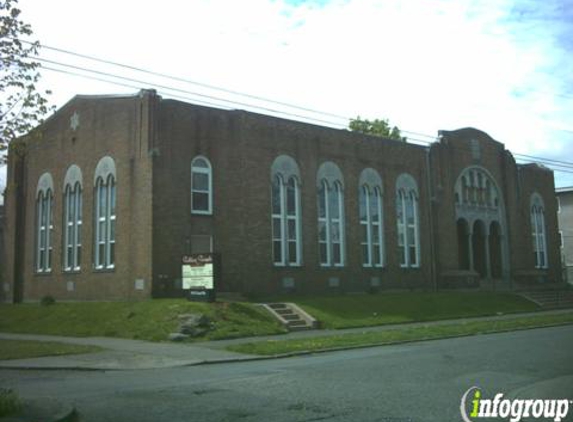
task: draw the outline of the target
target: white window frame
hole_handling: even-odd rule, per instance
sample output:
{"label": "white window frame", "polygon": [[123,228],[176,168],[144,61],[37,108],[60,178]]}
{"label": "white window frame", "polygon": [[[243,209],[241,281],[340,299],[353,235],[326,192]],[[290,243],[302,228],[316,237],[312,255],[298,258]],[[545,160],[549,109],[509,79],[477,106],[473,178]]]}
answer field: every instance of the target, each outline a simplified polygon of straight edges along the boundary
{"label": "white window frame", "polygon": [[[213,200],[212,177],[212,167],[210,161],[204,156],[201,155],[194,157],[191,163],[191,213],[199,215],[212,215],[213,211]],[[207,204],[207,210],[195,208],[193,197],[193,193],[202,194],[206,194],[208,199]],[[194,174],[207,174],[208,184],[207,190],[195,188],[194,183]],[[202,161],[206,163],[207,167],[197,166],[197,161]]]}
{"label": "white window frame", "polygon": [[[319,263],[321,267],[344,267],[346,263],[345,213],[344,198],[344,183],[342,173],[337,165],[332,162],[328,161],[320,165],[317,174],[317,182],[318,216]],[[320,229],[321,223],[325,228],[325,239],[320,239]],[[334,248],[339,247],[340,255],[337,261],[334,260]],[[324,201],[325,211],[325,215],[321,217],[320,212],[321,201]],[[324,247],[326,251],[326,260],[322,259],[321,249]],[[339,240],[334,239],[334,232],[336,229],[339,234]],[[333,195],[337,195],[338,199],[333,201]],[[338,217],[334,216],[338,213]]]}
{"label": "white window frame", "polygon": [[[301,238],[301,215],[300,192],[299,182],[293,175],[286,181],[285,190],[285,195],[283,195],[285,202],[285,212],[286,216],[285,221],[285,239],[286,247],[284,248],[287,255],[286,263],[290,266],[299,266],[302,264],[301,253],[302,249]],[[288,204],[289,186],[293,185],[294,191],[294,213],[289,213]],[[294,233],[294,239],[289,237],[289,222],[293,223],[295,228]],[[292,259],[289,247],[293,242],[296,255],[295,259]]]}
{"label": "white window frame", "polygon": [[[273,177],[271,192],[272,222],[273,258],[273,264],[276,266],[302,266],[301,220],[300,199],[300,189],[298,179],[294,176],[290,176],[287,181],[281,173],[277,173]],[[288,203],[289,186],[291,182],[294,187],[294,213],[289,214]],[[293,223],[295,227],[294,239],[289,237],[289,223]],[[278,201],[279,208],[277,213],[274,208],[275,199],[274,196],[277,192],[279,196]],[[280,260],[275,260],[277,244],[280,248]],[[294,243],[295,257],[291,256],[289,245]],[[278,226],[278,230],[274,229]],[[275,186],[277,191],[275,193]]]}
{"label": "white window frame", "polygon": [[[329,213],[331,232],[330,236],[331,260],[333,266],[338,267],[343,267],[345,264],[345,248],[344,235],[345,231],[344,222],[344,193],[340,182],[336,181],[334,184],[333,189],[331,194],[336,194],[338,200],[333,205]],[[339,261],[334,261],[334,249],[337,245],[339,249]],[[339,237],[336,241],[333,235],[334,227],[338,228]],[[337,209],[338,217],[334,217],[332,211]]]}
{"label": "white window frame", "polygon": [[[116,183],[114,175],[110,174],[105,180],[101,176],[96,180],[94,208],[95,206],[95,240],[94,265],[96,270],[109,270],[115,268],[115,245],[116,241],[115,237],[116,217]],[[102,199],[105,201],[102,206]]]}
{"label": "white window frame", "polygon": [[532,234],[535,269],[547,269],[548,267],[547,245],[546,238],[546,232],[543,202],[538,194],[534,194],[531,201],[530,218]]}
{"label": "white window frame", "polygon": [[[271,191],[272,237],[273,264],[276,266],[284,266],[286,262],[285,240],[284,231],[285,224],[284,221],[284,185],[282,175],[275,175],[272,180]],[[277,243],[280,250],[280,260],[275,258]],[[279,196],[277,204],[279,209],[276,213],[275,207],[276,193]]]}
{"label": "white window frame", "polygon": [[[361,244],[363,253],[362,267],[385,267],[384,257],[383,220],[382,194],[379,187],[371,188],[368,184],[364,184],[360,187],[359,194],[363,199],[359,199],[359,213],[360,223],[364,228],[360,232],[366,236],[362,238]],[[378,220],[374,220],[371,211],[371,205],[372,201],[376,201],[375,205],[377,209]],[[378,243],[374,239],[374,233],[378,233]],[[376,245],[378,248],[378,254],[374,254]],[[360,208],[364,206],[364,211]]]}
{"label": "white window frame", "polygon": [[37,207],[37,226],[36,271],[39,273],[48,273],[52,271],[52,257],[53,249],[52,245],[53,223],[53,197],[51,188],[38,193],[36,209]]}
{"label": "white window frame", "polygon": [[[401,218],[397,215],[397,230],[398,247],[403,249],[402,255],[400,259],[400,268],[419,268],[421,264],[420,235],[419,206],[417,187],[413,178],[409,175],[403,174],[398,178],[397,185],[396,198],[397,210],[401,211]],[[412,223],[408,223],[407,218],[408,207],[411,203],[413,219]],[[414,252],[415,262],[412,262],[410,251],[414,247]],[[413,238],[408,234],[413,232]]]}
{"label": "white window frame", "polygon": [[82,215],[82,191],[80,182],[76,182],[73,186],[67,183],[64,192],[64,239],[63,246],[64,272],[79,271],[81,267],[81,250],[82,246],[81,241]]}
{"label": "white window frame", "polygon": [[[330,234],[330,227],[329,220],[330,222],[329,211],[329,193],[330,189],[326,180],[322,180],[318,192],[318,230],[319,252],[319,261],[321,266],[331,266]],[[321,240],[320,230],[321,224],[324,225],[325,238]],[[325,260],[324,261],[321,252],[323,245],[326,252]],[[324,210],[324,216],[319,215],[322,207]]]}
{"label": "white window frame", "polygon": [[[320,265],[324,267],[345,267],[345,239],[344,192],[340,181],[336,181],[331,186],[324,178],[321,183],[321,187],[318,200],[324,202],[325,208],[325,217],[320,217],[320,209],[318,214],[319,232],[321,223],[325,226],[326,239],[320,239],[320,232],[319,235],[319,255]],[[320,254],[320,245],[326,245],[326,261],[322,261]],[[337,245],[339,249],[339,261],[334,261],[334,249]],[[333,233],[336,226],[340,237],[335,241]],[[337,195],[337,202],[331,202],[332,195]],[[338,217],[334,217],[335,213],[332,211],[337,211]],[[323,198],[319,197],[323,192]]]}
{"label": "white window frame", "polygon": [[36,191],[36,225],[35,229],[36,243],[34,268],[37,273],[50,273],[52,270],[53,248],[52,241],[53,227],[53,197],[54,187],[52,177],[50,173],[44,173],[39,178]]}

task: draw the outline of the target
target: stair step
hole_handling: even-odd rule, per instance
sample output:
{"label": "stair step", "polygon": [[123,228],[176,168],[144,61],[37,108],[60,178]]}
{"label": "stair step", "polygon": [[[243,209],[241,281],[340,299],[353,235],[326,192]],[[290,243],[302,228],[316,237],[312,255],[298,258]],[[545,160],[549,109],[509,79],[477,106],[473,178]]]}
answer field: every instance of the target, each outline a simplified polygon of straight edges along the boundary
{"label": "stair step", "polygon": [[269,303],[265,305],[269,311],[274,314],[289,331],[297,331],[313,329],[317,324],[313,318],[306,315],[303,311],[298,309],[294,304],[282,303]]}
{"label": "stair step", "polygon": [[573,292],[565,291],[533,291],[531,292],[524,292],[523,296],[538,303],[543,307],[551,308],[556,307],[569,307],[573,306]]}
{"label": "stair step", "polygon": [[300,321],[304,323],[304,321],[299,315],[293,314],[289,314],[287,315],[282,315],[282,317],[286,320],[290,322],[295,322]]}

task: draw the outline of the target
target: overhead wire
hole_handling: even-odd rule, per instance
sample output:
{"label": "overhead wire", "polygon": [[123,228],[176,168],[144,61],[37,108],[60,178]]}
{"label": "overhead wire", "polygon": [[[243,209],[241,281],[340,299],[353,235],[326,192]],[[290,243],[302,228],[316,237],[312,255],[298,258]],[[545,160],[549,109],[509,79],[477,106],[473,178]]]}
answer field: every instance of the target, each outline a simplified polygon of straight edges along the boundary
{"label": "overhead wire", "polygon": [[275,104],[291,108],[331,117],[343,120],[348,120],[348,117],[328,112],[321,111],[306,107],[251,94],[246,93],[196,81],[188,79],[149,70],[138,67],[117,62],[67,50],[52,46],[42,45],[41,48],[77,57],[84,59],[93,61],[126,69],[176,81],[190,84],[243,97]]}
{"label": "overhead wire", "polygon": [[36,59],[42,63],[47,63],[94,74],[131,82],[139,83],[144,85],[177,92],[217,101],[265,111],[265,112],[278,113],[292,117],[307,119],[326,124],[333,125],[337,125],[333,122],[303,115],[252,104],[230,100],[209,95],[168,86],[123,76],[116,75],[109,73],[83,67],[41,58]]}
{"label": "overhead wire", "polygon": [[[524,154],[514,153],[513,156],[518,160],[522,161],[527,164],[543,164],[555,171],[562,173],[573,174],[573,163],[528,155]],[[91,75],[87,75],[42,65],[44,69],[69,75],[76,76],[130,88],[135,89],[140,89],[140,86],[132,85]],[[200,100],[182,95],[174,94],[164,91],[160,91],[159,94],[166,94],[174,98],[188,101],[191,100],[202,105],[217,107],[221,107],[221,104]],[[434,137],[434,141],[411,137],[407,137],[407,141],[412,141],[427,146],[431,145],[438,138]],[[402,131],[408,133],[415,133],[417,132]],[[301,118],[312,119],[305,116]],[[430,135],[417,134],[430,137]],[[470,147],[465,149],[470,152]],[[119,79],[131,79],[121,77]],[[96,73],[106,73],[94,71]],[[90,69],[81,69],[87,71]],[[131,80],[137,82],[142,82],[135,80]]]}
{"label": "overhead wire", "polygon": [[[136,89],[142,88],[132,83],[143,84],[161,89],[161,93],[170,97],[188,100],[205,105],[223,108],[230,108],[237,105],[251,109],[262,110],[270,113],[282,115],[319,123],[338,128],[344,128],[351,119],[337,114],[317,110],[267,98],[224,88],[154,71],[91,56],[51,46],[42,45],[42,48],[69,55],[150,75],[190,84],[214,90],[303,111],[344,120],[346,125],[328,120],[244,102],[191,91],[114,74],[42,58],[36,58],[41,62],[91,73],[92,75],[87,75],[42,65],[44,69],[70,75],[76,76]],[[573,163],[525,154],[513,153],[515,159],[527,163],[540,163],[546,165],[556,171],[566,173],[573,173],[566,170],[573,169]],[[405,134],[408,141],[414,142],[425,145],[429,145],[438,140],[438,137],[408,130],[401,130],[401,133]],[[104,79],[93,74],[130,82],[131,84],[115,80]],[[168,91],[176,92],[180,94],[174,94]]]}

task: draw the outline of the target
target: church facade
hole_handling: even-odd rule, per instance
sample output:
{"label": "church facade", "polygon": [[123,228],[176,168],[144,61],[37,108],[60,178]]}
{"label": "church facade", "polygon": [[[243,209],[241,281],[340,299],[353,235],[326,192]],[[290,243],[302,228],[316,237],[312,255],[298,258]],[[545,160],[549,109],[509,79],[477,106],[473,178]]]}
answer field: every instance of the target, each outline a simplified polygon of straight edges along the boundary
{"label": "church facade", "polygon": [[7,301],[33,301],[49,295],[59,300],[115,300],[182,295],[181,257],[192,253],[215,252],[220,261],[217,291],[250,294],[353,292],[392,289],[494,288],[510,289],[528,285],[560,282],[560,258],[553,173],[539,164],[518,165],[510,152],[486,133],[472,128],[440,132],[439,140],[428,147],[236,110],[228,111],[163,99],[150,89],[131,96],[76,96],[42,125],[11,148],[5,199],[6,211],[3,299]]}

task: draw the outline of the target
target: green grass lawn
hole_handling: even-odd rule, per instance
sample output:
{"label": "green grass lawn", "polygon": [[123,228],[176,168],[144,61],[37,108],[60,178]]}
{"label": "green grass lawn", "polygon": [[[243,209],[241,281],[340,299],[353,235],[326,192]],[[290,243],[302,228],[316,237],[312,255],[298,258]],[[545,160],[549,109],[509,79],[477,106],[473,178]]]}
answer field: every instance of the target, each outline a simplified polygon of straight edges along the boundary
{"label": "green grass lawn", "polygon": [[372,346],[423,340],[491,333],[517,330],[531,328],[561,325],[573,323],[573,313],[554,315],[538,315],[523,317],[517,316],[509,320],[486,321],[454,322],[443,325],[430,325],[418,327],[408,326],[397,329],[389,329],[384,331],[336,335],[325,337],[318,337],[294,340],[275,340],[235,345],[227,347],[228,350],[242,353],[260,355],[275,355],[319,351],[340,348]]}
{"label": "green grass lawn", "polygon": [[18,396],[14,391],[10,389],[0,388],[0,418],[17,413],[19,411],[22,409],[22,402]]}
{"label": "green grass lawn", "polygon": [[247,303],[229,303],[225,302],[209,303],[190,302],[184,299],[160,299],[137,302],[98,302],[58,303],[48,306],[42,306],[38,304],[0,305],[0,332],[46,334],[72,336],[105,336],[160,341],[166,340],[169,333],[176,332],[178,325],[178,315],[190,313],[202,313],[211,318],[215,325],[215,329],[206,335],[205,339],[218,339],[281,333],[285,332],[284,328],[265,311],[255,305]]}
{"label": "green grass lawn", "polygon": [[89,346],[39,341],[17,340],[8,340],[0,339],[0,360],[20,359],[41,357],[46,356],[54,356],[76,354],[90,353],[103,350],[102,348],[94,346]]}
{"label": "green grass lawn", "polygon": [[[190,302],[184,299],[158,299],[138,302],[94,302],[58,303],[48,306],[42,306],[38,304],[0,305],[0,332],[47,334],[73,336],[105,336],[160,341],[166,340],[169,333],[176,332],[178,324],[178,315],[189,313],[203,313],[212,319],[216,327],[203,338],[208,340],[284,333],[285,329],[264,310],[254,304],[241,302],[220,302],[212,303]],[[280,301],[294,301],[320,321],[323,327],[331,329],[379,325],[393,323],[436,320],[537,310],[537,305],[513,294],[476,292],[451,292],[435,293],[406,292],[369,295],[309,296],[274,298]]]}
{"label": "green grass lawn", "polygon": [[399,292],[368,295],[322,296],[278,298],[278,300],[295,302],[310,314],[320,321],[324,328],[335,329],[420,321],[427,321],[477,316],[536,311],[540,308],[534,303],[514,294],[506,293],[482,292],[443,292],[435,293],[413,292]]}

